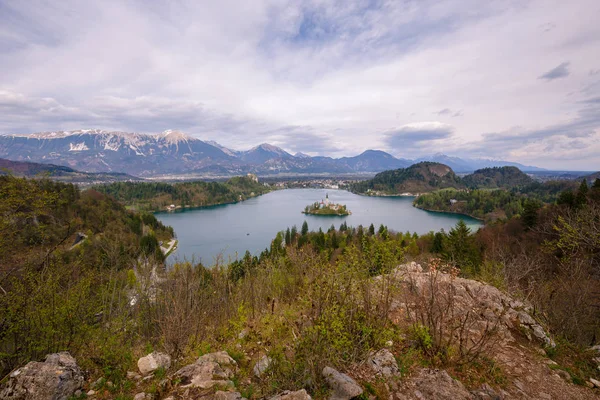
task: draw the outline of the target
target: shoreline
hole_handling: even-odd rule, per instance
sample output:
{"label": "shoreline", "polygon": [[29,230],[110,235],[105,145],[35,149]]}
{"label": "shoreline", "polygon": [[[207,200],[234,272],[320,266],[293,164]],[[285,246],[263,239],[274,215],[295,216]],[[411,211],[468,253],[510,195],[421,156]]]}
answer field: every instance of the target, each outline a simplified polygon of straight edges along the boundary
{"label": "shoreline", "polygon": [[464,213],[451,211],[443,210],[439,210],[429,209],[413,204],[413,208],[414,207],[421,210],[426,211],[438,213],[445,213],[464,216],[477,220],[481,222],[485,225],[485,220],[482,218],[477,217]]}

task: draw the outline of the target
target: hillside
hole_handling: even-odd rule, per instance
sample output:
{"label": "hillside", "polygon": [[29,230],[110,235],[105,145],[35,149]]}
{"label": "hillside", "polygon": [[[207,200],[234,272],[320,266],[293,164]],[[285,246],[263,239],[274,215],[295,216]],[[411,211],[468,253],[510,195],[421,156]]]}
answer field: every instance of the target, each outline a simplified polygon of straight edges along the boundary
{"label": "hillside", "polygon": [[181,208],[207,206],[212,205],[237,202],[269,192],[271,188],[259,182],[254,175],[242,177],[235,177],[223,182],[209,182],[199,181],[169,184],[158,182],[117,182],[109,184],[96,186],[95,189],[114,198],[121,203],[139,210],[153,211],[172,210]]}
{"label": "hillside", "polygon": [[410,166],[410,167],[387,171],[379,173],[372,179],[356,183],[350,186],[350,190],[357,193],[387,194],[420,193],[428,192],[445,188],[463,188],[464,186],[459,177],[457,177],[450,167],[443,164],[431,162],[422,162]]}
{"label": "hillside", "polygon": [[8,173],[18,177],[41,178],[47,177],[57,181],[77,183],[92,183],[135,180],[140,179],[124,173],[89,173],[78,171],[68,167],[51,164],[44,164],[29,162],[12,161],[5,159],[0,159],[0,175],[4,175]]}
{"label": "hillside", "polygon": [[531,184],[535,181],[516,167],[512,166],[506,166],[500,167],[485,168],[477,170],[473,173],[463,177],[463,183],[470,188],[507,188],[520,187]]}

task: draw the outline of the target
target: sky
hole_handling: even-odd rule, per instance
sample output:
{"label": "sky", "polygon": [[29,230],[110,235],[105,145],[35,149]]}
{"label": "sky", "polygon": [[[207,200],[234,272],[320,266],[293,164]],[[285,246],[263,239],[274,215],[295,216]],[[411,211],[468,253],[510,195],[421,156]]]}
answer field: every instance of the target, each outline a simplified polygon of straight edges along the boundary
{"label": "sky", "polygon": [[380,149],[399,157],[412,159],[437,153],[463,157],[503,159],[553,169],[600,170],[600,0],[292,0],[212,1],[190,0],[63,0],[59,1],[0,0],[0,134],[99,128],[129,132],[158,133],[171,128],[239,150],[266,142],[294,152],[338,157],[356,155],[367,149]]}

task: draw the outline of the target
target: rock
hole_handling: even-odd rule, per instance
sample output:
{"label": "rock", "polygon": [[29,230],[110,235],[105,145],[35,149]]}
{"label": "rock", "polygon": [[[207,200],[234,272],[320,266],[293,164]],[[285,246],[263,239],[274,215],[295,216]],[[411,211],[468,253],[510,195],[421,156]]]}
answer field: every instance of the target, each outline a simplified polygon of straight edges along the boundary
{"label": "rock", "polygon": [[330,400],[348,400],[361,394],[362,394],[363,390],[352,378],[345,374],[341,373],[330,367],[325,367],[322,372],[322,374],[328,384],[333,390]]}
{"label": "rock", "polygon": [[396,360],[394,356],[388,349],[383,349],[373,354],[368,358],[367,363],[376,374],[381,376],[386,377],[394,376],[399,374],[399,368]]}
{"label": "rock", "polygon": [[404,383],[400,389],[396,394],[396,398],[403,400],[414,399],[459,400],[472,400],[473,396],[461,383],[450,377],[446,371],[429,369],[422,369],[416,375],[411,377],[408,381]]}
{"label": "rock", "polygon": [[598,345],[596,345],[589,348],[588,351],[594,351],[598,353],[599,355],[600,353],[600,344]]}
{"label": "rock", "polygon": [[479,389],[471,391],[474,400],[499,400],[502,398],[492,387],[487,384],[483,384]]}
{"label": "rock", "polygon": [[258,378],[260,378],[263,373],[268,370],[269,367],[271,366],[272,360],[271,358],[265,355],[256,363],[253,369],[253,371],[254,375]]}
{"label": "rock", "polygon": [[160,368],[168,369],[171,364],[171,358],[168,354],[157,352],[152,352],[146,356],[139,359],[137,364],[140,371],[142,375],[147,375],[155,371]]}
{"label": "rock", "polygon": [[247,400],[238,392],[232,392],[218,391],[213,395],[213,400]]}
{"label": "rock", "polygon": [[207,361],[211,362],[215,362],[223,366],[233,366],[237,367],[237,362],[232,358],[229,355],[226,351],[219,351],[221,352],[209,353],[204,355],[198,358],[197,363],[199,363]]}
{"label": "rock", "polygon": [[561,378],[570,383],[572,382],[572,380],[571,376],[567,371],[559,369],[557,369],[556,372]]}
{"label": "rock", "polygon": [[139,380],[142,379],[142,376],[137,373],[132,371],[128,371],[126,375],[127,377],[127,379]]}
{"label": "rock", "polygon": [[183,387],[197,387],[205,389],[220,385],[229,386],[233,387],[233,383],[230,379],[234,377],[234,372],[237,367],[237,363],[225,352],[207,354],[201,357],[193,364],[183,367],[175,373],[175,377],[179,378]]}
{"label": "rock", "polygon": [[593,387],[600,388],[600,381],[596,380],[597,379],[590,378],[589,381],[590,382],[595,386]]}
{"label": "rock", "polygon": [[0,392],[0,399],[27,400],[65,400],[73,396],[75,392],[82,387],[84,380],[82,373],[75,360],[68,352],[60,352],[62,353],[49,354],[44,362],[31,362],[11,373],[6,385]]}
{"label": "rock", "polygon": [[277,395],[270,398],[269,400],[312,400],[312,397],[307,393],[305,389],[301,389],[303,390],[295,391],[285,391]]}
{"label": "rock", "polygon": [[86,394],[88,396],[93,396],[97,393],[93,390],[89,390]]}
{"label": "rock", "polygon": [[133,400],[151,400],[151,395],[149,395],[145,393],[141,392],[143,393],[138,393],[135,395]]}
{"label": "rock", "polygon": [[92,388],[97,389],[102,387],[105,381],[103,377],[99,378],[91,385]]}

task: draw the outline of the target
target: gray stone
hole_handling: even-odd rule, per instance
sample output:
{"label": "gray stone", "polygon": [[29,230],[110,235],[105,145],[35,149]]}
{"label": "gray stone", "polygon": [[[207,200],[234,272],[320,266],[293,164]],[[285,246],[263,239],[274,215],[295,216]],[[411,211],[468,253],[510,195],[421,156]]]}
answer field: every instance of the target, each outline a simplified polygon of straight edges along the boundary
{"label": "gray stone", "polygon": [[63,352],[47,355],[45,362],[31,362],[11,373],[6,385],[0,392],[0,399],[25,400],[65,400],[74,395],[74,393],[82,387],[84,379],[82,374],[74,358],[68,352]]}
{"label": "gray stone", "polygon": [[234,377],[234,372],[237,367],[237,363],[225,352],[207,354],[201,357],[193,364],[183,367],[175,373],[175,377],[179,378],[184,388],[191,387],[198,387],[204,389],[212,388],[217,385],[221,385],[233,387],[233,383],[230,379]]}
{"label": "gray stone", "polygon": [[134,400],[149,400],[151,399],[151,395],[148,395],[148,394],[141,392],[143,393],[138,393],[134,396]]}
{"label": "gray stone", "polygon": [[207,361],[211,362],[215,362],[223,366],[232,366],[237,367],[237,362],[232,358],[229,355],[226,351],[219,351],[221,352],[209,353],[204,355],[198,358],[197,363],[199,363]]}
{"label": "gray stone", "polygon": [[362,394],[363,390],[351,377],[336,370],[330,367],[325,367],[322,372],[322,374],[328,384],[333,390],[330,400],[348,400],[361,394]]}
{"label": "gray stone", "polygon": [[271,365],[272,361],[273,360],[269,357],[265,355],[256,363],[253,369],[253,371],[254,375],[258,378],[260,378],[262,374],[268,370]]}
{"label": "gray stone", "polygon": [[396,360],[394,356],[390,351],[386,349],[382,349],[375,353],[370,356],[367,361],[368,364],[378,376],[388,377],[400,374],[399,373],[399,368]]}
{"label": "gray stone", "polygon": [[589,381],[590,382],[592,383],[594,387],[599,388],[600,388],[600,381],[596,380],[597,379],[590,378]]}
{"label": "gray stone", "polygon": [[301,389],[303,390],[295,391],[285,391],[277,395],[270,398],[269,400],[312,400],[312,397],[307,393],[305,389]]}
{"label": "gray stone", "polygon": [[232,392],[218,391],[213,395],[213,400],[247,400],[238,392]]}
{"label": "gray stone", "polygon": [[472,400],[473,396],[461,383],[451,377],[446,371],[430,369],[422,369],[407,381],[403,383],[398,392],[395,393],[396,397],[403,400],[405,399],[466,400]]}
{"label": "gray stone", "polygon": [[152,352],[146,356],[139,359],[137,364],[140,371],[142,375],[147,375],[161,368],[168,369],[171,365],[171,358],[168,354],[157,352]]}

